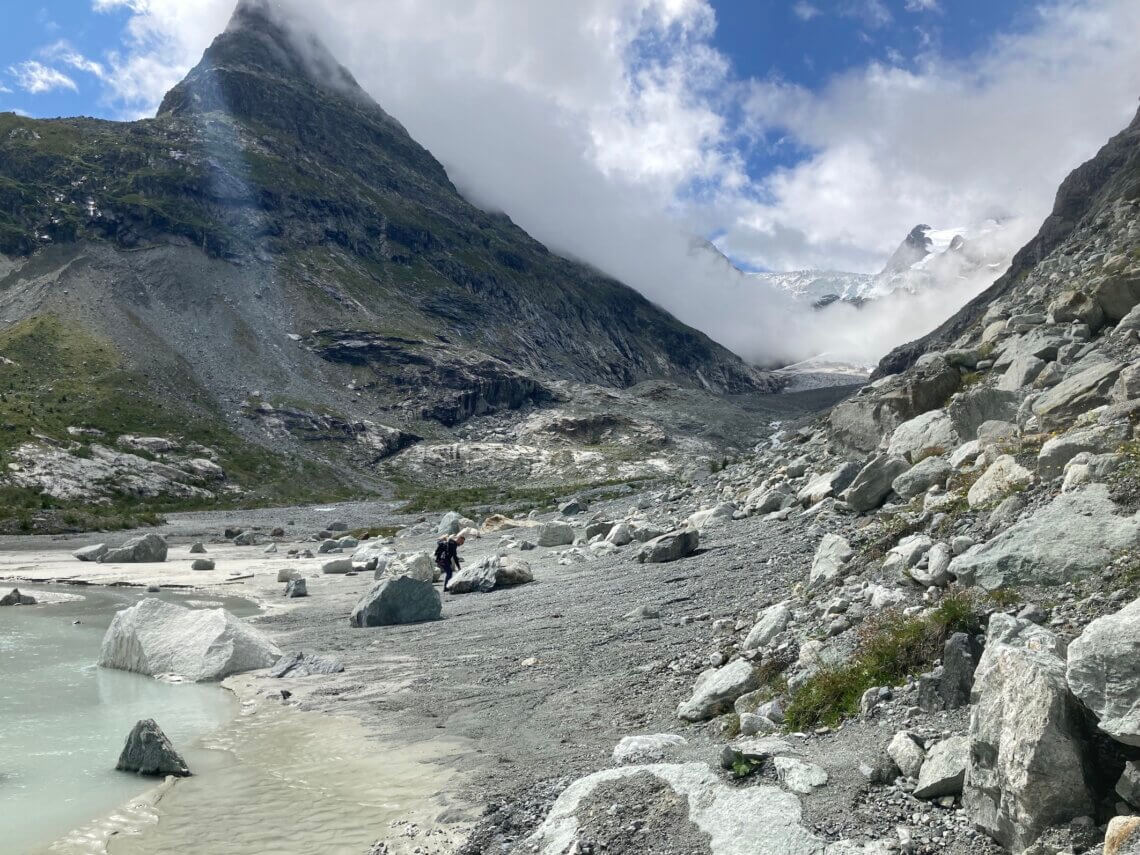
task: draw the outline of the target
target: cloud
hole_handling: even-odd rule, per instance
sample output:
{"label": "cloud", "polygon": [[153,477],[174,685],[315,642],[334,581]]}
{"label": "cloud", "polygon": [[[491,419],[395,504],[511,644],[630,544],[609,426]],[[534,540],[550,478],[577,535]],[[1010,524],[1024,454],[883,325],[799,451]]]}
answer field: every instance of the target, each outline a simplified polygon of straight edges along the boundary
{"label": "cloud", "polygon": [[37,61],[29,60],[9,67],[8,71],[15,79],[19,87],[32,94],[40,94],[62,89],[78,91],[78,87],[74,80],[54,67],[47,66]]}
{"label": "cloud", "polygon": [[[503,211],[550,248],[580,258],[627,282],[677,315],[746,356],[762,359],[800,358],[842,344],[851,354],[870,359],[932,327],[988,282],[955,283],[919,303],[887,303],[871,312],[804,313],[692,243],[694,235],[718,235],[717,245],[755,268],[876,270],[914,224],[967,225],[1000,215],[1010,251],[1039,225],[1061,178],[1129,120],[1140,84],[1131,34],[1140,31],[1140,5],[1131,0],[1053,0],[1037,6],[1027,26],[960,60],[943,59],[932,45],[908,70],[873,64],[839,75],[814,92],[780,80],[741,80],[714,46],[715,14],[708,0],[583,0],[570,4],[536,4],[529,0],[396,0],[379,7],[371,0],[279,0],[281,5],[315,29],[370,93],[444,163],[456,184],[479,205]],[[97,9],[126,8],[132,13],[122,50],[108,61],[107,85],[124,115],[144,115],[193,64],[228,19],[234,0],[95,0]],[[766,149],[804,153],[798,161],[765,174],[749,174],[747,154]],[[882,0],[859,0],[839,7],[869,28],[890,19]]]}
{"label": "cloud", "polygon": [[800,0],[793,5],[792,10],[797,17],[804,21],[809,21],[822,14],[818,8],[805,0]]}
{"label": "cloud", "polygon": [[840,6],[840,13],[847,17],[856,18],[862,21],[864,25],[871,29],[877,29],[892,23],[893,17],[883,0],[847,0]]}
{"label": "cloud", "polygon": [[906,0],[904,7],[906,11],[911,12],[941,11],[938,0]]}
{"label": "cloud", "polygon": [[61,40],[43,49],[40,53],[46,59],[64,64],[76,70],[90,74],[101,79],[106,78],[106,71],[100,63],[89,59],[75,49],[65,40]]}

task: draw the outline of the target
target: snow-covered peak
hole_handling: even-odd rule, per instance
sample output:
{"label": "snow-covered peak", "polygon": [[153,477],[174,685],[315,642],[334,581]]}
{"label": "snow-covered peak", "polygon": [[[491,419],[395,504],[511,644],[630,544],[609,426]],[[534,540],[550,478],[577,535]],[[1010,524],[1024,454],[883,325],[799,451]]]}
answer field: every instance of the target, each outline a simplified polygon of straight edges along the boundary
{"label": "snow-covered peak", "polygon": [[805,270],[786,272],[749,274],[788,293],[798,300],[820,307],[839,301],[857,304],[870,300],[876,300],[899,291],[914,293],[926,288],[935,287],[942,281],[959,279],[992,270],[995,279],[1010,261],[1001,236],[1002,226],[998,221],[990,220],[976,227],[934,228],[923,223],[912,229],[877,275],[835,271]]}

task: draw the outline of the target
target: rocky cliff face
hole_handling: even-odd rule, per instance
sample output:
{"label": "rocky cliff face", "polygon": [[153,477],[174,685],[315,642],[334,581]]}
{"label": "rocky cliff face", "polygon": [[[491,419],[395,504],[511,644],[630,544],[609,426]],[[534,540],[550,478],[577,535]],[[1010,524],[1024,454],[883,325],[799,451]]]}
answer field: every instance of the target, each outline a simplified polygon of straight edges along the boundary
{"label": "rocky cliff face", "polygon": [[[131,423],[115,424],[76,402],[106,377],[85,377],[83,359],[70,361],[76,390],[59,412],[74,421],[56,426],[42,412],[55,404],[48,367],[34,360],[20,364],[28,387],[17,392],[32,414],[18,423],[56,442],[75,442],[60,429],[70,427],[146,435],[170,429],[157,414],[176,414],[205,430],[227,434],[221,464],[229,470],[237,448],[252,443],[307,460],[360,469],[365,421],[408,437],[437,436],[477,415],[545,404],[555,380],[618,389],[657,379],[709,395],[771,391],[776,384],[706,337],[687,327],[625,285],[554,254],[501,215],[480,210],[459,195],[442,166],[368,96],[320,44],[283,24],[269,1],[243,0],[229,25],[186,78],[165,97],[156,118],[127,124],[76,118],[46,121],[0,114],[0,306],[8,323],[0,348],[19,352],[44,322],[97,342],[118,377],[103,397],[130,397]],[[248,415],[264,403],[347,424],[344,454],[287,429],[305,418],[279,420],[286,434]]]}

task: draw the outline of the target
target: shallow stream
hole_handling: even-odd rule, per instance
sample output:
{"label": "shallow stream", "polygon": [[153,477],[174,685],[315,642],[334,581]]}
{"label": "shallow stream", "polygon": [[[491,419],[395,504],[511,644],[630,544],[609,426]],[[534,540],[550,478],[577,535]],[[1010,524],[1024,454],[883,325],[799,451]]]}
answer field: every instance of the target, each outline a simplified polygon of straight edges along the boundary
{"label": "shallow stream", "polygon": [[205,757],[198,741],[235,717],[239,706],[231,694],[215,685],[167,684],[145,676],[98,668],[95,664],[103,635],[115,612],[148,595],[179,603],[222,605],[239,615],[257,611],[245,600],[211,600],[201,595],[145,594],[135,589],[27,586],[22,592],[34,595],[43,590],[79,596],[83,599],[53,604],[0,609],[0,826],[3,830],[0,852],[13,853],[47,852],[50,844],[73,828],[86,824],[155,786],[155,780],[113,770],[129,730],[141,718],[154,718],[193,767]]}

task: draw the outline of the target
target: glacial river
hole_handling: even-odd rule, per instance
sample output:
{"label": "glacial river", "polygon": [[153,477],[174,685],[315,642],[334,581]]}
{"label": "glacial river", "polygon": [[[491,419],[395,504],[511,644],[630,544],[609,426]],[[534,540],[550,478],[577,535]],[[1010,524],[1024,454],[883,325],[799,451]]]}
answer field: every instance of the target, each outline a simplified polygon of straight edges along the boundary
{"label": "glacial river", "polygon": [[[155,718],[194,770],[198,741],[235,717],[238,705],[229,693],[215,685],[167,684],[148,677],[95,667],[101,640],[115,612],[146,595],[180,603],[207,600],[203,596],[147,595],[133,589],[27,586],[25,594],[47,590],[82,596],[82,600],[32,607],[0,608],[0,830],[0,851],[6,853],[49,852],[51,843],[73,830],[115,810],[119,806],[155,786],[157,781],[113,770],[129,730],[141,718]],[[256,610],[245,600],[209,601],[213,608],[223,604],[235,614],[249,614]]]}

